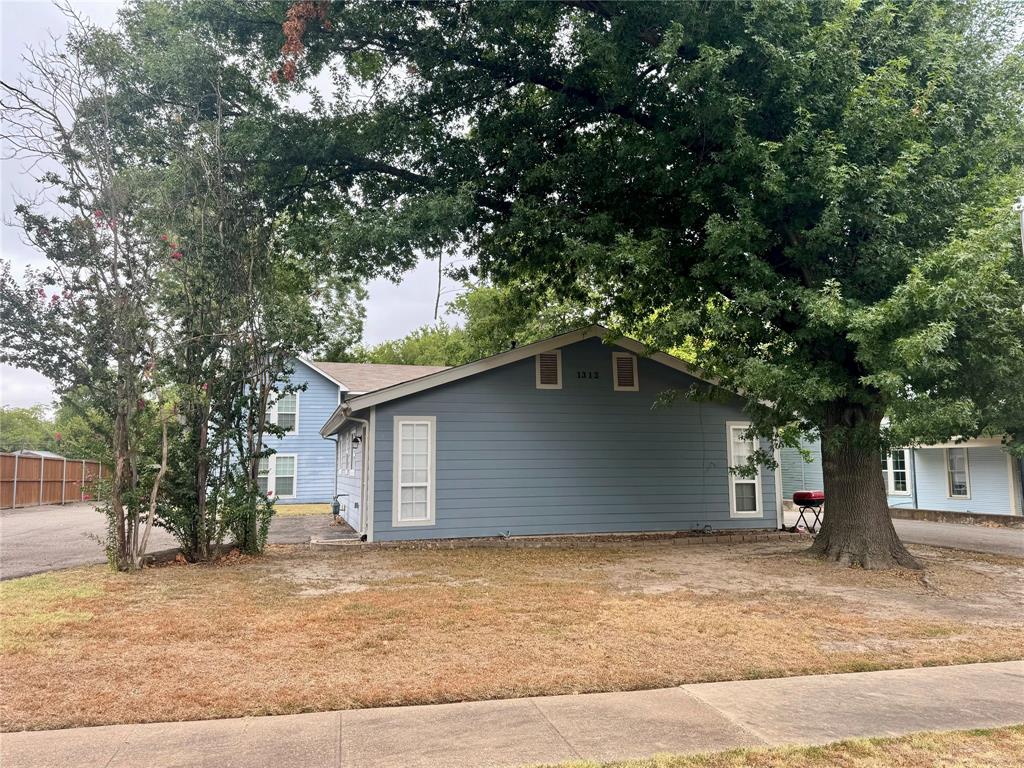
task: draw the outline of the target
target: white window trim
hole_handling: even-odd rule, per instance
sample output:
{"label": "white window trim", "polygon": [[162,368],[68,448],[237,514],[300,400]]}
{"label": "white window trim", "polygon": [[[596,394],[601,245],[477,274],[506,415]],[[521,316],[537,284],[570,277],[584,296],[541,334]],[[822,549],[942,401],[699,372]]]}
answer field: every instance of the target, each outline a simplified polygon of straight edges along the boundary
{"label": "white window trim", "polygon": [[[420,527],[431,526],[436,523],[436,416],[394,416],[392,475],[392,527]],[[429,427],[427,483],[428,487],[427,498],[428,514],[425,520],[400,521],[401,477],[401,426],[409,423],[427,423]]]}
{"label": "white window trim", "polygon": [[[965,447],[948,447],[944,449],[945,470],[947,485],[947,498],[953,500],[971,500],[971,485],[970,472],[969,449]],[[952,495],[952,480],[949,462],[949,450],[963,450],[964,454],[964,466],[967,491],[966,495]]]}
{"label": "white window trim", "polygon": [[[277,499],[292,499],[298,496],[299,458],[297,454],[276,453],[267,457],[268,464],[267,487],[267,493]],[[293,493],[286,496],[278,495],[276,491],[276,461],[279,456],[293,459]]]}
{"label": "white window trim", "polygon": [[[884,473],[886,477],[886,486],[888,495],[897,496],[911,496],[911,469],[909,449],[897,449],[889,451],[885,456],[886,462]],[[904,465],[907,478],[907,490],[903,491],[896,490],[894,479],[895,468],[892,459],[892,455],[896,453],[902,453],[904,458]]]}
{"label": "white window trim", "polygon": [[343,432],[340,437],[339,445],[339,449],[342,455],[340,462],[341,474],[345,476],[355,476],[354,446],[353,442],[355,434],[354,430],[350,429]]}
{"label": "white window trim", "polygon": [[[560,349],[535,354],[535,383],[537,389],[562,389],[563,381],[562,354]],[[540,358],[541,354],[554,354],[556,357],[556,364],[558,384],[541,384],[541,367]]]}
{"label": "white window trim", "polygon": [[[613,391],[639,391],[638,364],[636,356],[632,354],[623,352],[612,352],[612,369]],[[628,359],[632,362],[634,386],[629,387],[620,386],[618,382],[618,359]]]}
{"label": "white window trim", "polygon": [[[761,470],[759,466],[756,478],[749,478],[741,477],[729,472],[728,476],[729,487],[730,518],[763,518],[762,485]],[[755,482],[755,497],[756,511],[738,512],[736,508],[735,486],[736,482]],[[732,434],[734,428],[748,429],[753,425],[749,422],[727,421],[726,426],[727,469],[735,465],[733,454],[733,441]],[[757,449],[756,440],[752,440],[755,450]]]}
{"label": "white window trim", "polygon": [[349,431],[348,450],[348,475],[352,477],[356,476],[356,457],[358,453],[357,443],[355,442],[355,438],[359,435],[359,431],[354,429]]}
{"label": "white window trim", "polygon": [[[286,435],[292,435],[298,433],[300,421],[300,390],[289,394],[294,394],[296,403],[295,408],[295,423],[293,428],[283,433]],[[278,403],[276,400],[270,409],[268,421],[276,426],[278,425]]]}

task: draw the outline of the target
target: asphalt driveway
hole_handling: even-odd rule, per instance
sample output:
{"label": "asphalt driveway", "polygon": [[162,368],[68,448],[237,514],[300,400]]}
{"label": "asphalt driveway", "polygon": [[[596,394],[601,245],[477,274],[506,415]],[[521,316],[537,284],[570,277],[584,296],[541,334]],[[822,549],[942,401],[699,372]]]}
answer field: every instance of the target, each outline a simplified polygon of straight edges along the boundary
{"label": "asphalt driveway", "polygon": [[[90,503],[34,507],[0,512],[0,580],[80,565],[105,562],[102,540],[105,532],[105,520]],[[330,526],[330,515],[318,515],[277,517],[273,519],[269,538],[272,543],[305,543],[313,536],[328,538],[337,534],[338,528]],[[148,549],[152,552],[176,547],[176,540],[163,529],[155,528],[151,535]]]}
{"label": "asphalt driveway", "polygon": [[[897,533],[902,540],[907,543],[941,547],[991,554],[1024,557],[1024,528],[1013,528],[991,527],[980,525],[894,519],[893,523]],[[788,509],[785,515],[785,525],[793,525],[797,523],[797,512]]]}

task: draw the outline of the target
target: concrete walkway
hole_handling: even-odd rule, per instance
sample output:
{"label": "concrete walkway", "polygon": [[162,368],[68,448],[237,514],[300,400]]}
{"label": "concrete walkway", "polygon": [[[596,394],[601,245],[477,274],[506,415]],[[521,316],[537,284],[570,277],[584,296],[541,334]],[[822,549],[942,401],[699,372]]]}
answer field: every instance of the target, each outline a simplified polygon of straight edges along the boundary
{"label": "concrete walkway", "polygon": [[221,768],[266,766],[276,768],[475,768],[559,762],[572,759],[619,760],[669,752],[715,751],[744,746],[823,743],[853,737],[897,735],[917,731],[993,727],[1024,722],[1024,661],[921,669],[703,684],[658,690],[362,710],[299,715],[2,734],[0,738],[0,763],[6,768],[79,767],[170,768],[179,766]]}

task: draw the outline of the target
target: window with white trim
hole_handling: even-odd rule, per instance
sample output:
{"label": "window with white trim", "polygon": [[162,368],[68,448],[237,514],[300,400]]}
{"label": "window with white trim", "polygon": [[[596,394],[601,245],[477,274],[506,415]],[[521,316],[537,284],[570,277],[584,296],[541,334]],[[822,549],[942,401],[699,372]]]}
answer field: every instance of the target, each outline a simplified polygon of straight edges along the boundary
{"label": "window with white trim", "polygon": [[946,454],[948,497],[953,498],[970,498],[970,486],[968,453],[966,448],[946,448]]}
{"label": "window with white trim", "polygon": [[[753,479],[729,472],[730,517],[761,517],[760,468],[757,474]],[[752,424],[744,422],[727,422],[728,467],[741,467],[747,465],[747,460],[756,450],[755,438],[746,435]]]}
{"label": "window with white trim", "polygon": [[883,453],[881,458],[883,474],[888,495],[910,495],[909,462],[909,449],[899,449],[887,454]]}
{"label": "window with white trim", "polygon": [[269,422],[280,427],[287,433],[293,433],[297,431],[298,421],[298,392],[292,392],[279,397],[272,407],[269,417]]}
{"label": "window with white trim", "polygon": [[432,417],[395,417],[393,481],[393,509],[392,522],[394,526],[429,525],[435,523],[435,508],[436,418]]}
{"label": "window with white trim", "polygon": [[628,353],[612,352],[613,380],[613,391],[639,391],[637,357]]}
{"label": "window with white trim", "polygon": [[340,470],[343,475],[353,476],[355,473],[355,453],[354,430],[349,430],[341,434],[339,450],[340,454]]}
{"label": "window with white trim", "polygon": [[281,454],[270,455],[259,459],[257,482],[260,491],[265,495],[280,498],[292,498],[296,496],[297,457],[293,455]]}
{"label": "window with white trim", "polygon": [[536,355],[536,389],[562,389],[562,364],[561,349]]}

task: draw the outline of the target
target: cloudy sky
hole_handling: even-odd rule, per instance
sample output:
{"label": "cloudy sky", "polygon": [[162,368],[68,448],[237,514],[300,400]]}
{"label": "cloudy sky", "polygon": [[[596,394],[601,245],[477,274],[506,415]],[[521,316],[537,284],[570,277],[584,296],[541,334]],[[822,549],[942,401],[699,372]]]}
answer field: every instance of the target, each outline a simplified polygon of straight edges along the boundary
{"label": "cloudy sky", "polygon": [[[412,329],[432,322],[437,281],[436,262],[426,262],[406,275],[398,286],[383,280],[370,283],[364,341],[370,344],[404,335]],[[51,35],[61,36],[67,28],[63,16],[48,0],[0,0],[0,69],[4,81],[16,80],[22,68],[21,57],[26,45],[38,46],[48,42]],[[2,201],[2,231],[0,235],[0,258],[12,262],[15,274],[20,274],[25,267],[43,263],[38,254],[24,243],[19,229],[13,224],[14,199],[32,194],[36,184],[23,161],[7,158],[8,152],[5,146],[0,164],[0,197]],[[0,405],[19,407],[52,402],[52,384],[37,373],[0,365]],[[72,3],[77,11],[99,25],[108,26],[114,22],[119,0],[97,1]],[[441,305],[453,297],[456,286],[445,279]]]}

